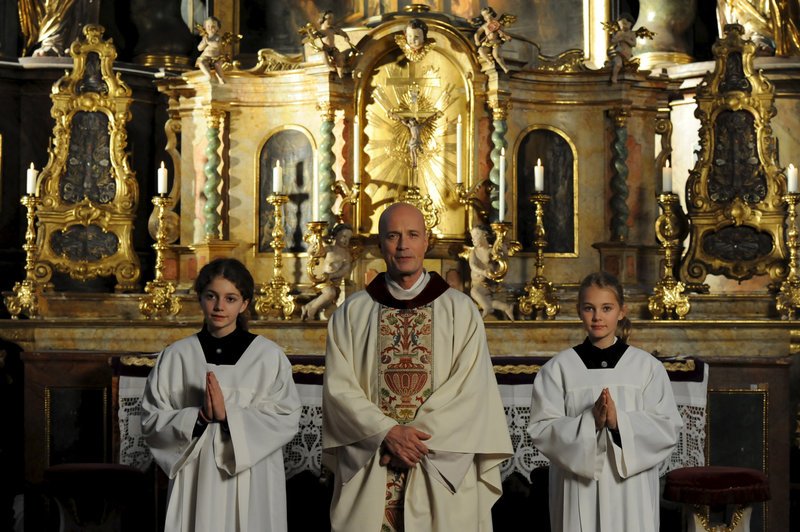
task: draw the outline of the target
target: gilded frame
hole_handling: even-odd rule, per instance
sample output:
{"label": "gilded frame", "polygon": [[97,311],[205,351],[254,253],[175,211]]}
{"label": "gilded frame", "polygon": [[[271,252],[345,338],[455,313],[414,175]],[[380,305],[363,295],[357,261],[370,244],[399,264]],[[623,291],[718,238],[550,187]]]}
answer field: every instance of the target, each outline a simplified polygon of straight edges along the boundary
{"label": "gilded frame", "polygon": [[[757,49],[754,41],[744,38],[744,28],[737,23],[725,26],[725,35],[714,44],[715,69],[707,75],[697,92],[697,109],[695,113],[701,124],[699,133],[701,149],[695,167],[690,173],[686,186],[687,215],[690,221],[690,243],[680,268],[680,279],[690,286],[699,286],[708,274],[716,274],[740,281],[767,274],[775,281],[785,277],[787,251],[784,237],[785,209],[782,197],[786,190],[786,178],[776,164],[776,145],[770,122],[776,111],[774,105],[774,87],[752,64]],[[717,146],[724,149],[726,138],[719,138],[717,128],[723,129],[725,123],[721,118],[751,119],[758,165],[753,180],[763,180],[763,194],[759,185],[740,184],[733,189],[735,195],[729,199],[713,194],[712,189],[719,186],[712,178],[722,172],[721,167],[728,163],[737,171],[729,179],[740,179],[739,160],[718,162]],[[738,252],[735,243],[728,240],[741,235],[744,230],[756,236],[749,241],[742,241]],[[758,251],[747,254],[740,250],[758,243]],[[771,238],[770,249],[765,251],[764,236]],[[724,251],[723,246],[731,247],[732,251]]]}
{"label": "gilded frame", "polygon": [[[39,283],[48,287],[54,270],[65,273],[75,280],[84,281],[100,276],[116,276],[115,291],[131,291],[136,289],[140,274],[140,263],[133,246],[132,235],[139,193],[138,184],[128,162],[126,122],[130,119],[131,90],[113,70],[116,51],[111,40],[102,40],[103,26],[87,25],[83,29],[84,39],[76,40],[72,45],[73,68],[53,85],[51,97],[52,103],[51,115],[55,121],[49,158],[37,181],[37,192],[41,199],[41,205],[37,212],[39,231],[37,237],[37,255],[33,272]],[[73,120],[78,113],[97,114],[107,121],[108,133],[108,173],[114,185],[113,197],[107,202],[94,202],[82,191],[82,200],[70,202],[62,196],[62,179],[66,178],[71,141]],[[57,252],[52,245],[53,235],[64,234],[74,227],[95,228],[105,235],[114,235],[117,244],[114,252],[93,260],[83,258],[75,260]],[[96,54],[99,65],[89,64],[91,54]]]}

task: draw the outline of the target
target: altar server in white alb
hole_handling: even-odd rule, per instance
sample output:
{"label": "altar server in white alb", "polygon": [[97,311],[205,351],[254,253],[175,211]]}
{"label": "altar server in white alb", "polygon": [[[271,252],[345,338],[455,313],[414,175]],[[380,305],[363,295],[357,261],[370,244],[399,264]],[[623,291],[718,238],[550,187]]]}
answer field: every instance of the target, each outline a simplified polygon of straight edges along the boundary
{"label": "altar server in white alb", "polygon": [[[622,287],[614,276],[601,271],[586,277],[579,288],[578,311],[588,336],[582,344],[561,352],[543,366],[534,381],[529,432],[535,445],[550,461],[549,502],[552,531],[590,532],[650,532],[659,530],[659,465],[671,455],[682,423],[664,365],[649,353],[625,343],[631,325],[626,316]],[[620,337],[615,336],[619,325],[622,331]]]}
{"label": "altar server in white alb", "polygon": [[366,290],[350,296],[334,314],[329,325],[323,393],[323,460],[334,473],[335,488],[331,508],[331,523],[333,532],[475,532],[492,530],[491,507],[501,494],[500,463],[511,455],[512,448],[480,313],[467,295],[450,288],[438,274],[425,272],[422,265],[428,242],[422,212],[407,203],[395,203],[385,210],[379,221],[379,244],[388,270],[370,283]]}
{"label": "altar server in white alb", "polygon": [[167,347],[160,355],[148,379],[143,398],[142,430],[155,460],[170,478],[165,528],[166,532],[274,532],[287,530],[283,447],[297,433],[301,406],[292,377],[291,365],[278,345],[246,330],[246,312],[254,292],[253,278],[242,263],[233,259],[217,259],[202,268],[194,284],[206,320],[202,330]]}

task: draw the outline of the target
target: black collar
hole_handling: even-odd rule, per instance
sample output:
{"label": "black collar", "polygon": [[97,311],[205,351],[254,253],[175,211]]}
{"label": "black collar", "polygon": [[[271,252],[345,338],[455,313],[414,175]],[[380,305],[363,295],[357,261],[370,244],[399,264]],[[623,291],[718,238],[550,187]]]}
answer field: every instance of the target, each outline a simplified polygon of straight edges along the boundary
{"label": "black collar", "polygon": [[587,336],[583,343],[573,348],[581,359],[587,369],[613,369],[617,364],[629,346],[626,343],[619,339],[612,345],[604,349],[599,348],[593,345]]}
{"label": "black collar", "polygon": [[238,327],[232,333],[220,338],[216,338],[209,333],[205,324],[202,330],[197,333],[207,363],[218,365],[235,365],[252,342],[256,335]]}
{"label": "black collar", "polygon": [[412,309],[424,306],[432,302],[450,288],[446,281],[437,272],[430,272],[430,280],[421,293],[414,298],[409,300],[399,300],[392,296],[388,288],[386,274],[381,272],[366,288],[367,293],[371,296],[373,300],[385,306],[397,309]]}

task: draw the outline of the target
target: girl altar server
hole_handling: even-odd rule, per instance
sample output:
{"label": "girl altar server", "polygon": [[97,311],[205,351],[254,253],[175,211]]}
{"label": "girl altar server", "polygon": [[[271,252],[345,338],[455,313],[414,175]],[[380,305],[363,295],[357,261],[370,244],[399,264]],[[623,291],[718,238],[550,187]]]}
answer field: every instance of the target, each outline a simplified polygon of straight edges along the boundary
{"label": "girl altar server", "polygon": [[162,352],[149,376],[143,398],[142,431],[156,462],[170,478],[165,531],[218,532],[287,531],[283,447],[297,433],[301,406],[292,377],[291,365],[280,347],[271,341],[246,331],[246,312],[254,294],[254,280],[243,264],[234,259],[216,259],[201,269],[194,285],[205,318],[202,330],[169,346]]}
{"label": "girl altar server", "polygon": [[[661,362],[650,354],[626,343],[631,321],[627,320],[622,286],[616,278],[604,271],[586,276],[579,288],[578,312],[587,334],[586,340],[579,345],[561,352],[544,365],[534,381],[529,432],[536,447],[550,460],[549,493],[551,527],[553,531],[651,532],[659,530],[659,465],[671,455],[682,421],[677,409],[668,376]],[[619,326],[622,331],[619,337],[615,334]]]}

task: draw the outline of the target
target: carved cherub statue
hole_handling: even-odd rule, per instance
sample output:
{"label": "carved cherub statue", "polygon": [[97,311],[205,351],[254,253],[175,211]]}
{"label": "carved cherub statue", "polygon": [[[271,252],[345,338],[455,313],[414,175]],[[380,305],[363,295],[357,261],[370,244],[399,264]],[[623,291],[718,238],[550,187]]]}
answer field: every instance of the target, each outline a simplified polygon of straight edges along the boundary
{"label": "carved cherub statue", "polygon": [[487,6],[481,10],[481,16],[472,18],[470,22],[477,29],[474,35],[474,40],[477,47],[479,56],[489,62],[493,61],[508,74],[508,69],[500,54],[500,49],[503,44],[511,39],[511,36],[502,29],[516,21],[516,16],[507,14],[498,17],[496,11],[491,7]]}
{"label": "carved cherub statue", "polygon": [[395,42],[401,49],[408,60],[412,62],[419,61],[434,47],[435,43],[427,38],[428,27],[426,23],[419,19],[412,19],[406,24],[403,34],[395,36]]}
{"label": "carved cherub statue", "polygon": [[486,226],[475,225],[470,231],[474,247],[469,251],[468,262],[470,268],[471,284],[470,295],[479,307],[484,318],[493,310],[499,310],[510,320],[514,321],[513,304],[497,299],[490,286],[493,282],[489,276],[489,270],[491,266],[491,255],[492,247],[488,239],[491,232]]}
{"label": "carved cherub statue", "polygon": [[327,281],[322,285],[320,293],[312,300],[301,308],[301,319],[316,319],[319,312],[332,311],[336,306],[336,301],[339,295],[341,281],[350,275],[352,263],[352,251],[350,247],[350,243],[353,233],[352,228],[346,224],[340,224],[335,226],[331,232],[332,243],[326,246],[326,252],[322,267],[324,273],[327,277]]}
{"label": "carved cherub statue", "polygon": [[196,28],[202,37],[197,49],[202,52],[196,61],[196,65],[206,76],[210,80],[216,79],[220,84],[224,84],[223,64],[230,62],[230,46],[242,37],[228,32],[220,35],[221,22],[216,16],[209,16],[204,22],[202,28],[199,24]]}
{"label": "carved cherub statue", "polygon": [[632,29],[634,21],[630,14],[623,13],[618,20],[612,23],[603,23],[603,26],[611,36],[610,40],[611,44],[607,52],[608,58],[607,65],[611,67],[611,84],[617,84],[619,75],[626,66],[630,65],[634,70],[638,68],[638,59],[632,59],[633,49],[636,45],[637,38],[646,38],[653,39],[655,34],[643,26],[634,31]]}
{"label": "carved cherub statue", "polygon": [[[323,53],[330,68],[336,71],[339,78],[343,77],[345,66],[350,56],[362,53],[352,44],[348,34],[335,24],[335,19],[333,11],[325,9],[320,16],[317,29],[309,22],[297,32],[304,35],[303,43],[308,44],[314,49]],[[343,51],[338,49],[335,43],[337,35],[345,39],[349,46],[348,50]]]}

